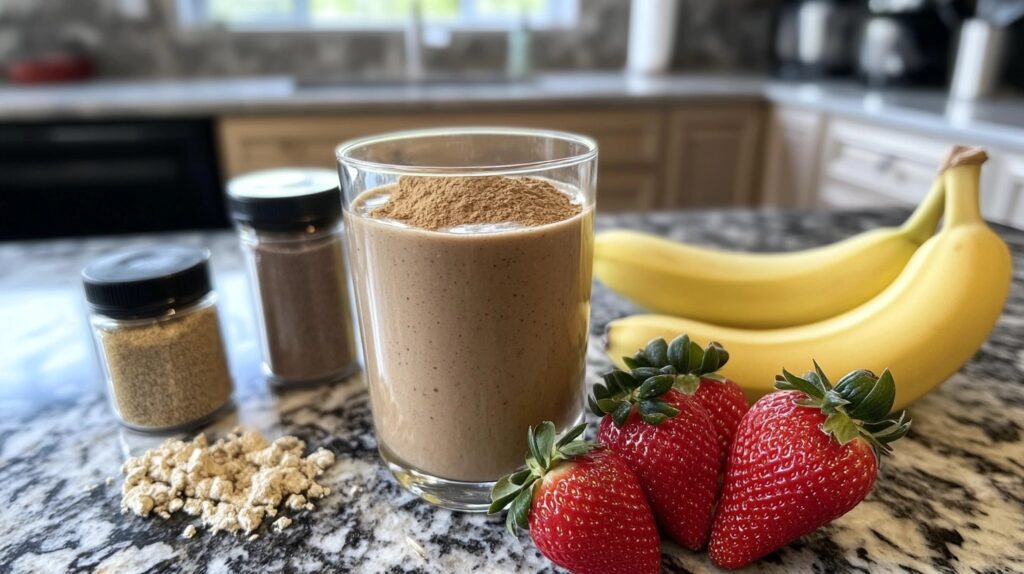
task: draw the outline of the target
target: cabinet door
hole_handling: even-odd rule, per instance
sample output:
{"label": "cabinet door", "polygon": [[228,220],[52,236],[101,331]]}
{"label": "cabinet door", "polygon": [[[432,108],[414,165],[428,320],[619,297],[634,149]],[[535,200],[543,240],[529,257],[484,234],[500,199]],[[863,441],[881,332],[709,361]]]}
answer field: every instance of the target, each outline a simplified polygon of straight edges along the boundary
{"label": "cabinet door", "polygon": [[988,217],[993,220],[1013,226],[1019,229],[1024,229],[1024,155],[1014,155],[1006,154],[1002,156],[994,188],[994,193],[990,193],[991,201],[983,203],[983,209]]}
{"label": "cabinet door", "polygon": [[669,125],[664,205],[668,207],[705,207],[751,205],[756,202],[755,183],[759,182],[759,149],[762,127],[763,105],[755,102],[738,102],[728,104],[680,106],[672,110]]}
{"label": "cabinet door", "polygon": [[655,169],[620,169],[599,167],[597,204],[599,212],[636,211],[644,211],[653,210],[658,207],[659,189],[657,173]]}
{"label": "cabinet door", "polygon": [[763,205],[780,207],[807,206],[815,204],[817,193],[817,169],[821,144],[823,122],[822,113],[795,108],[775,107],[768,115],[762,167],[763,178],[761,200]]}
{"label": "cabinet door", "polygon": [[657,203],[657,191],[661,186],[661,165],[663,154],[664,121],[662,112],[656,108],[645,107],[625,110],[597,109],[551,110],[530,112],[341,114],[306,116],[226,117],[219,121],[219,134],[225,174],[229,177],[252,170],[286,166],[312,166],[335,167],[334,149],[337,144],[348,139],[390,131],[429,127],[469,125],[491,125],[556,129],[584,134],[594,138],[599,146],[598,204],[602,211],[654,208]]}

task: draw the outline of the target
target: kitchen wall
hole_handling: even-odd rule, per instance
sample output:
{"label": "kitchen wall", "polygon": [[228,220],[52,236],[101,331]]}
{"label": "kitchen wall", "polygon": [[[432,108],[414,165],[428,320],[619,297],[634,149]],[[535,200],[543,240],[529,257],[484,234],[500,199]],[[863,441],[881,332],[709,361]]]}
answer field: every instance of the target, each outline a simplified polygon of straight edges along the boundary
{"label": "kitchen wall", "polygon": [[[85,50],[95,56],[99,75],[111,77],[176,77],[226,75],[291,74],[310,77],[365,73],[401,74],[403,65],[402,33],[337,31],[236,33],[214,28],[181,27],[178,22],[175,0],[0,0],[0,62],[66,48]],[[765,68],[770,31],[770,12],[778,0],[680,0],[683,4],[680,16],[679,37],[674,61],[677,68],[709,70],[757,70]],[[537,31],[534,36],[533,63],[537,69],[617,69],[624,64],[627,44],[629,0],[581,0],[579,24],[572,30]],[[448,46],[428,49],[423,53],[427,66],[451,69],[502,69],[505,57],[505,39],[503,33],[452,33]],[[141,4],[143,14],[130,15]]]}

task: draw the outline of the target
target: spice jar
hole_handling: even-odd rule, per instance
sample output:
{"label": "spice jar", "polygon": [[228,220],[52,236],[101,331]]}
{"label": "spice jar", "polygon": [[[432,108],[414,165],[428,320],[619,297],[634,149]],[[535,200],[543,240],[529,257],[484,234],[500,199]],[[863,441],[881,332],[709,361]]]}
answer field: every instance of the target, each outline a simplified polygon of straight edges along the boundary
{"label": "spice jar", "polygon": [[211,419],[229,404],[233,386],[229,373],[219,323],[215,294],[212,290],[208,267],[209,252],[203,249],[167,245],[119,250],[100,257],[88,265],[82,273],[86,298],[91,310],[90,320],[109,388],[109,394],[114,411],[124,425],[140,431],[169,431],[198,426]]}
{"label": "spice jar", "polygon": [[342,379],[353,373],[358,367],[341,231],[341,200],[337,176],[333,171],[309,168],[265,170],[234,178],[228,185],[228,203],[245,253],[259,317],[265,373],[272,382],[281,384],[326,382]]}

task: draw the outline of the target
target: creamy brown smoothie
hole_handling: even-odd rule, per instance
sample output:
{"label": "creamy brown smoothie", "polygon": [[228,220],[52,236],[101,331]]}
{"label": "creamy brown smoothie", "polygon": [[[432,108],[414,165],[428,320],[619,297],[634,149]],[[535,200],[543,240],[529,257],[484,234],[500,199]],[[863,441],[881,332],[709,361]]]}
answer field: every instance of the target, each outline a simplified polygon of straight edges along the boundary
{"label": "creamy brown smoothie", "polygon": [[493,481],[523,464],[526,427],[551,419],[561,431],[580,420],[583,412],[584,365],[589,317],[593,208],[541,179],[496,177],[476,178],[405,178],[396,184],[369,190],[357,198],[345,214],[364,345],[367,376],[378,439],[385,457],[444,479],[472,482]]}

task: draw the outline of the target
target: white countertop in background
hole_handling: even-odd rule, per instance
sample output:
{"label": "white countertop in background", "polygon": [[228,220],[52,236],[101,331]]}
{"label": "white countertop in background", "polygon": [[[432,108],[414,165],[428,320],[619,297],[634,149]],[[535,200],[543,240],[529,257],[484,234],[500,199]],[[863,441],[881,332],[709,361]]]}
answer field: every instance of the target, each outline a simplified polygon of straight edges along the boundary
{"label": "white countertop in background", "polygon": [[323,113],[353,111],[385,111],[498,109],[688,101],[720,101],[724,99],[764,99],[775,103],[805,107],[839,115],[869,120],[968,142],[1024,150],[1024,97],[1016,95],[975,102],[953,101],[941,90],[870,90],[851,82],[792,83],[762,77],[683,74],[655,77],[632,77],[617,72],[583,73],[570,72],[538,75],[522,82],[462,82],[417,84],[397,82],[373,83],[363,81],[307,86],[286,77],[163,80],[97,81],[71,85],[26,87],[0,84],[0,121],[190,117],[237,115]]}

